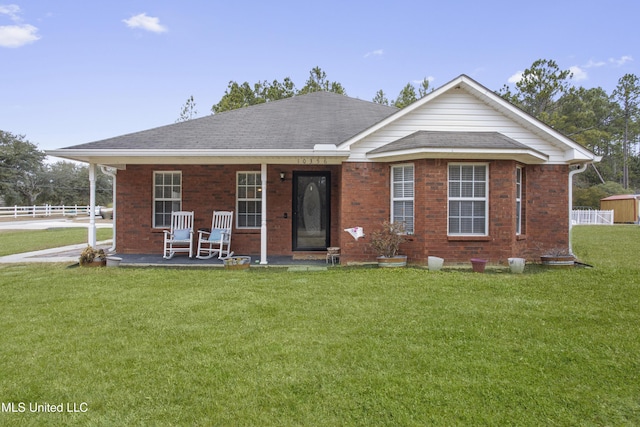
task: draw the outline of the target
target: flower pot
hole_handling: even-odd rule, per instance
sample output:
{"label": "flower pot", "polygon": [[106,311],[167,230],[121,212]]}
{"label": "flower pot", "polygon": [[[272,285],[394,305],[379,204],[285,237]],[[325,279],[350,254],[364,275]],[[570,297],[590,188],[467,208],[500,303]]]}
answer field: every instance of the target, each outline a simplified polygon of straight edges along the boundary
{"label": "flower pot", "polygon": [[101,267],[106,266],[107,262],[107,260],[105,259],[103,260],[95,260],[91,262],[80,263],[81,266],[86,267]]}
{"label": "flower pot", "polygon": [[487,261],[487,260],[476,258],[471,259],[471,260],[473,272],[482,273],[484,272]]}
{"label": "flower pot", "polygon": [[431,271],[437,271],[441,269],[443,265],[444,259],[439,257],[432,256],[428,256],[428,269]]}
{"label": "flower pot", "polygon": [[512,273],[520,274],[523,273],[525,266],[526,260],[523,258],[508,258],[508,261],[510,269]]}
{"label": "flower pot", "polygon": [[107,262],[106,263],[107,267],[119,267],[120,263],[122,260],[122,258],[113,256],[110,256],[106,258]]}
{"label": "flower pot", "polygon": [[398,255],[393,257],[387,257],[381,256],[377,257],[378,266],[383,268],[398,267],[405,267],[407,263],[407,256]]}
{"label": "flower pot", "polygon": [[553,268],[570,268],[574,267],[575,263],[575,259],[573,255],[542,255],[541,258],[542,264],[548,267]]}

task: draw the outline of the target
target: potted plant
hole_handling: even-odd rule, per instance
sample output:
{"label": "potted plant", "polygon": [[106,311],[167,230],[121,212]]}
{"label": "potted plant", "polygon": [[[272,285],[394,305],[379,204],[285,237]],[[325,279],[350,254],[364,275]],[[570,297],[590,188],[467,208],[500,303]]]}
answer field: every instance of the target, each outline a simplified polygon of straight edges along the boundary
{"label": "potted plant", "polygon": [[569,250],[565,248],[555,248],[548,251],[540,257],[543,265],[555,268],[572,268],[575,264],[575,258],[573,254],[569,252]]}
{"label": "potted plant", "polygon": [[103,249],[95,249],[89,245],[80,253],[79,264],[82,266],[106,266],[106,255]]}
{"label": "potted plant", "polygon": [[371,246],[379,255],[377,259],[379,267],[397,267],[406,266],[407,260],[407,255],[398,255],[399,245],[407,240],[404,230],[403,224],[399,223],[392,223],[388,221],[383,221],[381,229],[371,233]]}

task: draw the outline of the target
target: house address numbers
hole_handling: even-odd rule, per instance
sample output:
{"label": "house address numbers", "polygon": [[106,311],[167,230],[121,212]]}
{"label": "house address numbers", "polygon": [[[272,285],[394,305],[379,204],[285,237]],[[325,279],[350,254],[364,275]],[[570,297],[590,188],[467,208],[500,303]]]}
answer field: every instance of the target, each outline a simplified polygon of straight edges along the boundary
{"label": "house address numbers", "polygon": [[328,164],[327,158],[325,157],[298,157],[297,160],[297,164],[302,165],[324,165]]}

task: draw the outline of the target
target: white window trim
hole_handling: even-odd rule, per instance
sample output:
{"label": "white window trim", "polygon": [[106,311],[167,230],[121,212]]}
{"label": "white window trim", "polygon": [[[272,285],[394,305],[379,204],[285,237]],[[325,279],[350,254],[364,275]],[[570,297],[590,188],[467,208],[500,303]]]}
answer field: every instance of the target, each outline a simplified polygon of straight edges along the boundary
{"label": "white window trim", "polygon": [[[251,174],[255,175],[258,179],[262,179],[261,171],[249,170],[251,171],[236,171],[236,176],[236,228],[240,229],[249,230],[261,229],[261,222],[260,220],[256,226],[240,226],[241,222],[239,220],[240,216],[240,212],[239,205],[241,201],[245,201],[258,202],[261,206],[262,200],[262,195],[257,193],[255,198],[246,198],[240,199],[238,190],[239,186],[239,174]],[[265,213],[261,212],[261,217]],[[261,184],[264,185],[264,183]]]}
{"label": "white window trim", "polygon": [[[447,236],[465,236],[474,237],[489,236],[489,202],[490,198],[489,189],[489,163],[452,162],[447,164]],[[467,233],[450,233],[450,201],[485,201],[485,233],[475,233],[471,234]],[[485,198],[473,197],[451,197],[449,194],[450,172],[450,166],[485,166]]]}
{"label": "white window trim", "polygon": [[523,169],[521,166],[516,166],[516,193],[515,197],[516,205],[516,216],[517,220],[516,227],[516,235],[522,235],[522,203]]}
{"label": "white window trim", "polygon": [[[415,230],[415,165],[412,163],[407,163],[403,164],[391,165],[390,182],[390,222],[393,223],[394,221],[394,202],[399,201],[410,201],[413,203],[413,207],[412,228],[414,229],[408,231],[407,234],[414,234]],[[393,170],[396,168],[404,168],[409,166],[413,168],[413,197],[394,197],[394,174]]]}
{"label": "white window trim", "polygon": [[[180,210],[182,206],[182,196],[183,184],[182,171],[172,170],[166,170],[164,171],[153,171],[152,192],[153,201],[152,214],[152,220],[153,228],[170,228],[170,226],[158,225],[156,223],[156,201],[178,201],[180,204]],[[156,176],[160,174],[176,174],[180,175],[180,192],[178,198],[156,198]]]}

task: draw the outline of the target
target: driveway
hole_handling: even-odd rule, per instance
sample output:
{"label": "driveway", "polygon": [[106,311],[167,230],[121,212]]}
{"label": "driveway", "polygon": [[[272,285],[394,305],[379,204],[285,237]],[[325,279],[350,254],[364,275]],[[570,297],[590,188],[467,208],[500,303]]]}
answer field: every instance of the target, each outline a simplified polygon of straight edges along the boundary
{"label": "driveway", "polygon": [[[0,220],[0,230],[41,230],[55,228],[89,227],[89,217],[71,218],[60,218],[23,219],[19,220],[9,219],[4,219]],[[96,228],[113,228],[112,220],[105,220],[96,218]]]}

